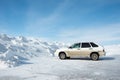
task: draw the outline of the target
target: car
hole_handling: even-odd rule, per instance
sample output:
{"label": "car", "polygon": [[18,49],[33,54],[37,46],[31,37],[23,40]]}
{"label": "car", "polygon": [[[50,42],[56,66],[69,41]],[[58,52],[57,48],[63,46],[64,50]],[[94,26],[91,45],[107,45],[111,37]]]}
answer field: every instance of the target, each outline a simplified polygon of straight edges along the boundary
{"label": "car", "polygon": [[61,49],[56,50],[55,52],[55,56],[57,56],[61,59],[63,60],[63,59],[81,57],[88,57],[95,61],[100,59],[99,58],[99,57],[107,55],[106,54],[104,47],[98,45],[93,42],[79,42],[81,43],[76,43],[71,46],[67,48]]}

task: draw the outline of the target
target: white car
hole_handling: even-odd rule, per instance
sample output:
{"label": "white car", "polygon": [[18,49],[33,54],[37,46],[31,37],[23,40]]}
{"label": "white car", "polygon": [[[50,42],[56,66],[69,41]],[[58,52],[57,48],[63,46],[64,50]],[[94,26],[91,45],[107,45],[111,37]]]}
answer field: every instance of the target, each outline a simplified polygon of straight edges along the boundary
{"label": "white car", "polygon": [[80,43],[76,43],[71,46],[68,48],[64,49],[60,49],[56,50],[55,55],[59,57],[61,59],[71,58],[75,58],[78,57],[76,58],[81,57],[88,57],[92,59],[93,60],[98,60],[100,56],[105,56],[106,52],[105,54],[105,51],[103,47],[96,44],[92,42],[82,42]]}

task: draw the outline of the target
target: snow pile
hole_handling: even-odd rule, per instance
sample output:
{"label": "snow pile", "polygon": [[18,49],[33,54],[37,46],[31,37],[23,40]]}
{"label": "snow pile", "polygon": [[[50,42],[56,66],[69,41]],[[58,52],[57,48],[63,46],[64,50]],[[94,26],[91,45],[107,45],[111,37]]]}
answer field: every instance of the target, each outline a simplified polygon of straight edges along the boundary
{"label": "snow pile", "polygon": [[3,69],[8,67],[9,65],[5,63],[7,62],[3,61],[0,61],[0,69]]}
{"label": "snow pile", "polygon": [[[26,61],[33,57],[44,56],[54,56],[54,53],[56,49],[60,48],[65,46],[65,44],[56,42],[52,43],[39,40],[41,39],[27,38],[22,36],[16,37],[9,37],[8,35],[4,34],[0,34],[0,61],[2,61],[2,65],[4,61],[4,64],[8,64],[9,65],[8,67],[16,66],[26,63]],[[0,64],[1,66],[1,62]]]}

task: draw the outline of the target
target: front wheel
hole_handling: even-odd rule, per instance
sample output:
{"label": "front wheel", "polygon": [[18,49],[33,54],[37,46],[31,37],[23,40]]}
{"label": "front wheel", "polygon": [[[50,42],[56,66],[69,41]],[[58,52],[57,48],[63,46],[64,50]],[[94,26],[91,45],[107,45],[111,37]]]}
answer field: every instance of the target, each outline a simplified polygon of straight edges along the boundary
{"label": "front wheel", "polygon": [[59,58],[62,59],[66,59],[66,54],[62,52],[62,53],[59,54]]}
{"label": "front wheel", "polygon": [[99,55],[96,53],[92,53],[91,55],[91,59],[95,61],[99,59]]}

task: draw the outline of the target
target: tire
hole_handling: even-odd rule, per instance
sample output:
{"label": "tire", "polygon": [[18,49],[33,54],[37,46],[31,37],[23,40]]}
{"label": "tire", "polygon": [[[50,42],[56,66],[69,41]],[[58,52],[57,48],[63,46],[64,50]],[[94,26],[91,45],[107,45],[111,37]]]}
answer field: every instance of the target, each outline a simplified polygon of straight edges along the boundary
{"label": "tire", "polygon": [[64,52],[60,52],[62,53],[59,53],[59,58],[63,60],[64,59],[66,59],[66,54]]}
{"label": "tire", "polygon": [[92,53],[91,56],[90,56],[93,61],[97,61],[99,58],[99,57],[98,53]]}

